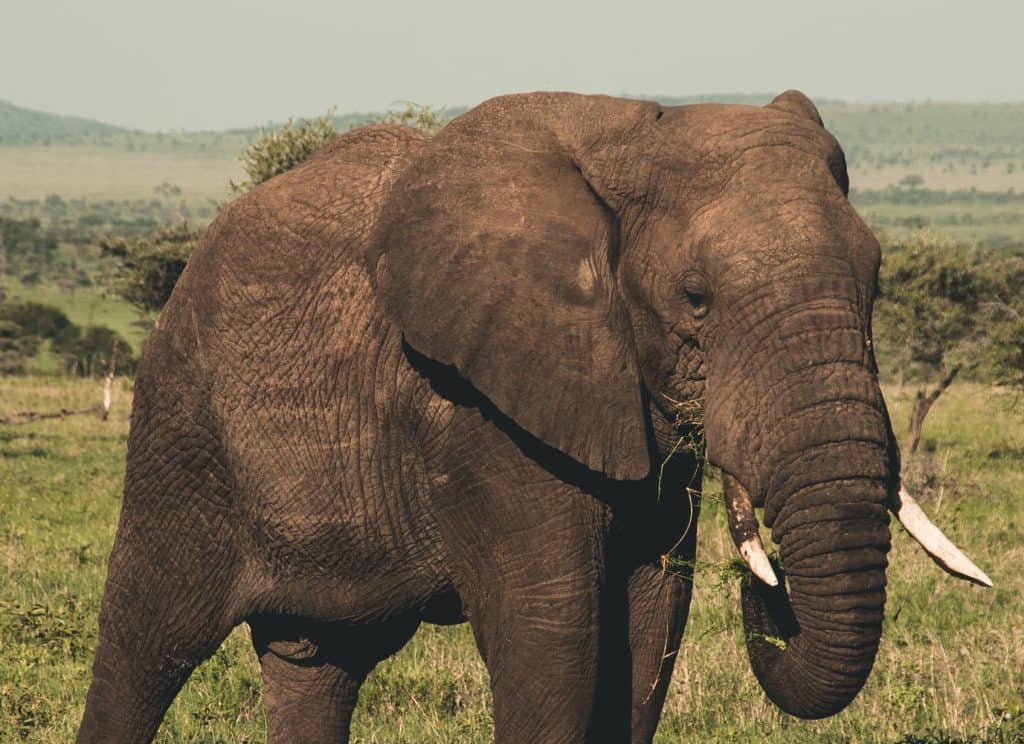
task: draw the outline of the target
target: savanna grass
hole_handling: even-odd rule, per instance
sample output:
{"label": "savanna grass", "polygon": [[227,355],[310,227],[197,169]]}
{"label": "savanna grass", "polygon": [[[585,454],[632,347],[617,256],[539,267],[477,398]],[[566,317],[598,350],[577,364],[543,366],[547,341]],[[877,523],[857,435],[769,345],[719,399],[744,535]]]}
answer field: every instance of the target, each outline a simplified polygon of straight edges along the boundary
{"label": "savanna grass", "polygon": [[[958,582],[939,571],[899,528],[894,526],[886,625],[877,665],[860,697],[841,715],[819,722],[802,722],[780,714],[763,696],[746,661],[738,605],[739,584],[717,480],[708,481],[701,519],[693,605],[657,741],[756,742],[883,742],[928,743],[1024,741],[1024,571],[1024,510],[1024,422],[1010,395],[963,383],[955,386],[936,404],[927,421],[920,453],[906,464],[906,477],[931,515],[994,578],[995,589],[986,590]],[[0,428],[0,742],[66,742],[73,739],[87,687],[104,571],[118,515],[130,392],[122,383],[109,421],[82,416]],[[490,742],[489,683],[468,627],[424,627],[400,654],[379,666],[364,688],[353,727],[357,742]],[[199,668],[170,710],[157,739],[162,742],[261,742],[265,739],[258,670],[245,627],[237,629],[214,657]],[[55,410],[96,404],[100,393],[96,382],[0,378],[0,417],[22,410]],[[905,429],[911,391],[887,389],[898,432]]]}

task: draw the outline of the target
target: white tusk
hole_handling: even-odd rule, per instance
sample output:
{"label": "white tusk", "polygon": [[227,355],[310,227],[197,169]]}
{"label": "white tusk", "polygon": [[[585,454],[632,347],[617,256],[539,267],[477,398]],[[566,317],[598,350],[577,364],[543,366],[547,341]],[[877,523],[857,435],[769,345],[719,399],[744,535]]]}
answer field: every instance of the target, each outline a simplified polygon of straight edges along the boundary
{"label": "white tusk", "polygon": [[732,476],[723,472],[722,476],[724,493],[728,516],[728,522],[732,538],[742,557],[756,577],[769,586],[775,587],[780,584],[762,544],[759,532],[759,528],[749,494],[743,486]]}
{"label": "white tusk", "polygon": [[991,579],[979,568],[931,522],[915,499],[901,485],[896,504],[890,504],[890,508],[907,531],[925,550],[939,566],[953,575],[987,587],[993,587]]}
{"label": "white tusk", "polygon": [[739,553],[751,569],[752,573],[769,586],[776,587],[779,583],[759,536],[755,536],[739,544]]}

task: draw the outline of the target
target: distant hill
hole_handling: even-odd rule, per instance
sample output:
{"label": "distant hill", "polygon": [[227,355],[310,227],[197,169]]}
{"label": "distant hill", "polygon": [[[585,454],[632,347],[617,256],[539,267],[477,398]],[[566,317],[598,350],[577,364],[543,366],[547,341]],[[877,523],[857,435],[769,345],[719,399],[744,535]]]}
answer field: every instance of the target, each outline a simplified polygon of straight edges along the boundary
{"label": "distant hill", "polygon": [[7,102],[0,101],[0,143],[25,143],[42,142],[47,140],[118,133],[128,131],[123,128],[84,118],[60,115],[36,111],[19,107]]}

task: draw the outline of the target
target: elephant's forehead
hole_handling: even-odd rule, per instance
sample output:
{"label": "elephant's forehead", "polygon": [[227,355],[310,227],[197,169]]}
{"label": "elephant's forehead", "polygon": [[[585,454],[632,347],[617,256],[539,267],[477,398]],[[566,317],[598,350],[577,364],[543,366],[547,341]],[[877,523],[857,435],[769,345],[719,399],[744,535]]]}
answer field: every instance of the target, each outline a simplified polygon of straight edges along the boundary
{"label": "elephant's forehead", "polygon": [[[828,158],[838,149],[838,143],[826,130],[814,122],[783,111],[767,108],[742,105],[714,104],[699,104],[668,108],[660,123],[670,137],[675,137],[706,155],[730,156],[755,148],[785,147],[819,157]],[[793,157],[781,149],[779,157]]]}

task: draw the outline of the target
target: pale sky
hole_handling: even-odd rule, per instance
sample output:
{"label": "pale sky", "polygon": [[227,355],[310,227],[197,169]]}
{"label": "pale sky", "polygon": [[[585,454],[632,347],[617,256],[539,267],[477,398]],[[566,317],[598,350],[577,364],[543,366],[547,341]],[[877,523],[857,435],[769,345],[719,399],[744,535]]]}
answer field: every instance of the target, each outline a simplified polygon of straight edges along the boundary
{"label": "pale sky", "polygon": [[776,92],[796,87],[811,95],[855,101],[1024,101],[1024,2],[1020,0],[708,0],[699,3],[688,0],[502,0],[362,0],[0,0],[0,99],[22,106],[152,130],[242,127],[322,113],[335,104],[339,113],[386,109],[403,100],[432,105],[469,105],[502,93],[543,89],[656,96],[740,92]]}

